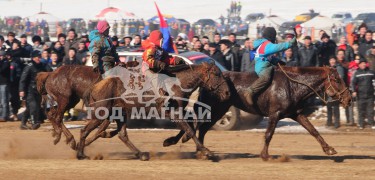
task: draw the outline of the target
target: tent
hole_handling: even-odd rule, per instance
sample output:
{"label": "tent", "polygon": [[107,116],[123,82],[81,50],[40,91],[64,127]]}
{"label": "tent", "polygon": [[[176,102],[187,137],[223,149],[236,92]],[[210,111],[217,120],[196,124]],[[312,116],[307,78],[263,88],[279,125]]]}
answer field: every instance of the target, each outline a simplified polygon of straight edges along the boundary
{"label": "tent", "polygon": [[109,7],[99,11],[101,12],[94,17],[97,19],[104,20],[104,19],[111,23],[112,22],[114,22],[114,20],[131,19],[132,19],[136,18],[134,14],[129,12],[126,12],[114,7]]}
{"label": "tent", "polygon": [[[306,22],[301,24],[302,28],[303,26],[305,30],[306,31],[311,33],[308,35],[312,35],[316,39],[319,37],[319,31],[322,30],[326,31],[327,34],[332,35],[331,30],[333,25],[335,25],[338,27],[342,27],[345,25],[339,21],[337,21],[328,17],[319,15],[312,19]],[[313,31],[314,35],[310,32]]]}
{"label": "tent", "polygon": [[40,12],[36,14],[28,17],[28,19],[32,22],[36,22],[38,20],[39,22],[43,20],[47,21],[50,24],[54,23],[59,22],[60,19],[48,13],[44,12]]}
{"label": "tent", "polygon": [[249,28],[248,38],[249,37],[253,37],[251,38],[257,37],[257,25],[261,26],[265,25],[267,27],[274,27],[276,30],[280,27],[282,23],[286,22],[286,20],[276,15],[272,15],[267,17],[266,17],[262,19],[256,21],[252,23],[250,23]]}
{"label": "tent", "polygon": [[[164,20],[167,21],[168,24],[175,22],[179,22],[178,19],[177,19],[171,15],[167,14],[163,14]],[[158,16],[155,16],[151,18],[148,21],[149,23],[158,24],[160,23],[160,20]]]}

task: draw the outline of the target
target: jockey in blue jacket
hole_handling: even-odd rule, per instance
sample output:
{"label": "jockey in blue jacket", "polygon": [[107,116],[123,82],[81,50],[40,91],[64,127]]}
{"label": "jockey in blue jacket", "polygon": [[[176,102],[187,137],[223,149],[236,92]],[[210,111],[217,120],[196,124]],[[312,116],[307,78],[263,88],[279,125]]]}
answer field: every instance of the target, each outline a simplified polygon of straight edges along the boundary
{"label": "jockey in blue jacket", "polygon": [[259,78],[254,82],[253,82],[251,86],[245,90],[244,96],[249,105],[254,105],[253,100],[254,96],[264,90],[272,81],[272,76],[274,69],[273,65],[277,65],[280,60],[274,56],[274,54],[289,49],[292,45],[296,43],[296,39],[295,37],[289,42],[275,44],[276,40],[276,30],[272,27],[266,27],[262,34],[262,38],[254,41],[254,48],[256,49],[255,58],[255,71]]}

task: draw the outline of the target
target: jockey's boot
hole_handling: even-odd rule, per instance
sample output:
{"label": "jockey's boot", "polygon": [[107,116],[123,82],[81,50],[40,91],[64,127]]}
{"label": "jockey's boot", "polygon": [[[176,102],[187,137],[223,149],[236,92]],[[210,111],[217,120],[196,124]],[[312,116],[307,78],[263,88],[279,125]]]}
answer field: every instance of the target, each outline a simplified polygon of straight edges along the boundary
{"label": "jockey's boot", "polygon": [[273,69],[271,66],[270,68],[266,68],[262,74],[261,74],[257,80],[252,83],[250,87],[246,89],[244,93],[244,97],[246,101],[250,106],[254,104],[253,100],[255,95],[259,94],[260,93],[265,89],[266,89],[271,82],[272,73]]}

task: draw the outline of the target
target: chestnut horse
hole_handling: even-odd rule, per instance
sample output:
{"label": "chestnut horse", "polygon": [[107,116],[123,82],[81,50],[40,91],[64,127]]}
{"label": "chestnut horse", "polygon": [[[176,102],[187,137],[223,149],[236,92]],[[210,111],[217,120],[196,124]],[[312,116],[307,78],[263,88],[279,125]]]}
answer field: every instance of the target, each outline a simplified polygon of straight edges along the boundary
{"label": "chestnut horse", "polygon": [[[155,107],[159,114],[165,113],[167,117],[171,117],[178,126],[178,127],[186,132],[192,137],[202,155],[209,158],[212,157],[212,153],[202,145],[194,134],[187,122],[182,119],[179,119],[177,114],[171,113],[170,111],[162,112],[165,106],[164,101],[165,99],[169,99],[167,107],[180,108],[184,109],[189,102],[183,100],[189,99],[191,93],[197,89],[198,87],[204,89],[219,101],[227,101],[230,95],[229,91],[229,87],[220,70],[214,63],[204,63],[200,65],[179,65],[175,67],[171,67],[166,71],[169,75],[174,76],[182,84],[174,84],[171,88],[174,95],[171,97],[165,95],[158,97],[152,105],[153,106],[148,106],[140,102],[151,96],[155,97],[160,91],[158,92],[148,90],[139,94],[141,101],[138,96],[123,97],[127,90],[123,84],[128,85],[128,82],[124,82],[119,77],[106,78],[95,85],[85,99],[86,104],[93,108],[91,115],[91,119],[87,125],[81,130],[81,136],[80,141],[77,145],[77,159],[84,159],[88,158],[84,153],[84,149],[86,145],[85,141],[90,132],[99,126],[101,126],[91,142],[99,137],[103,137],[101,133],[108,134],[104,130],[108,127],[111,114],[107,114],[106,118],[103,114],[99,115],[105,117],[96,117],[95,110],[99,108],[103,108],[110,109],[114,107],[121,107],[124,112],[126,112],[126,119],[130,119],[133,108],[145,108],[145,112],[150,112],[151,107]],[[126,130],[126,123],[122,123],[119,134],[120,140],[124,142],[135,154],[138,157],[142,160],[148,160],[148,153],[143,153],[135,147],[129,139]],[[115,133],[110,133],[110,137],[114,137]],[[131,101],[135,103],[128,103],[125,101]],[[185,90],[189,88],[189,92]]]}
{"label": "chestnut horse", "polygon": [[[294,120],[304,127],[320,144],[324,152],[328,155],[332,155],[337,153],[333,147],[329,146],[303,113],[304,107],[308,98],[319,93],[325,93],[329,96],[338,101],[345,107],[349,106],[351,101],[351,95],[343,80],[339,76],[336,69],[325,67],[313,67],[309,68],[289,67],[284,67],[275,69],[273,81],[266,90],[255,99],[256,104],[250,107],[244,98],[242,89],[247,87],[258,77],[253,73],[223,72],[230,87],[230,91],[231,96],[228,101],[222,102],[207,93],[206,90],[202,90],[199,99],[200,102],[205,103],[211,106],[211,122],[200,123],[197,129],[199,129],[199,139],[203,144],[205,135],[210,128],[226,113],[232,105],[244,111],[269,117],[268,126],[265,135],[265,143],[260,155],[263,160],[268,160],[270,157],[268,152],[268,148],[278,122],[284,118],[290,118]],[[163,146],[175,145],[184,134],[182,130],[177,136],[165,139]],[[188,136],[184,136],[183,142],[188,141]],[[324,98],[320,96],[325,103]]]}

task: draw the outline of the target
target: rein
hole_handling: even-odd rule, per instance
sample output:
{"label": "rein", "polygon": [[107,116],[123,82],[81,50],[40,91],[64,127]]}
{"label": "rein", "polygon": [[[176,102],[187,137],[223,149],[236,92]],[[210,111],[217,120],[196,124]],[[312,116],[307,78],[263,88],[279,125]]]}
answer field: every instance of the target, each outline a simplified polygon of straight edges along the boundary
{"label": "rein", "polygon": [[330,75],[328,74],[329,87],[325,90],[329,90],[327,89],[331,88],[335,91],[334,92],[336,96],[338,93],[339,98],[334,100],[326,100],[325,94],[324,92],[324,97],[323,97],[313,88],[309,85],[305,83],[292,78],[287,74],[280,64],[278,64],[278,65],[282,71],[290,81],[296,82],[296,83],[304,85],[311,89],[325,104],[334,102],[339,101],[342,99],[341,95],[346,91],[348,90],[347,86],[343,91],[340,92],[335,89],[332,85],[332,82],[330,80]]}

